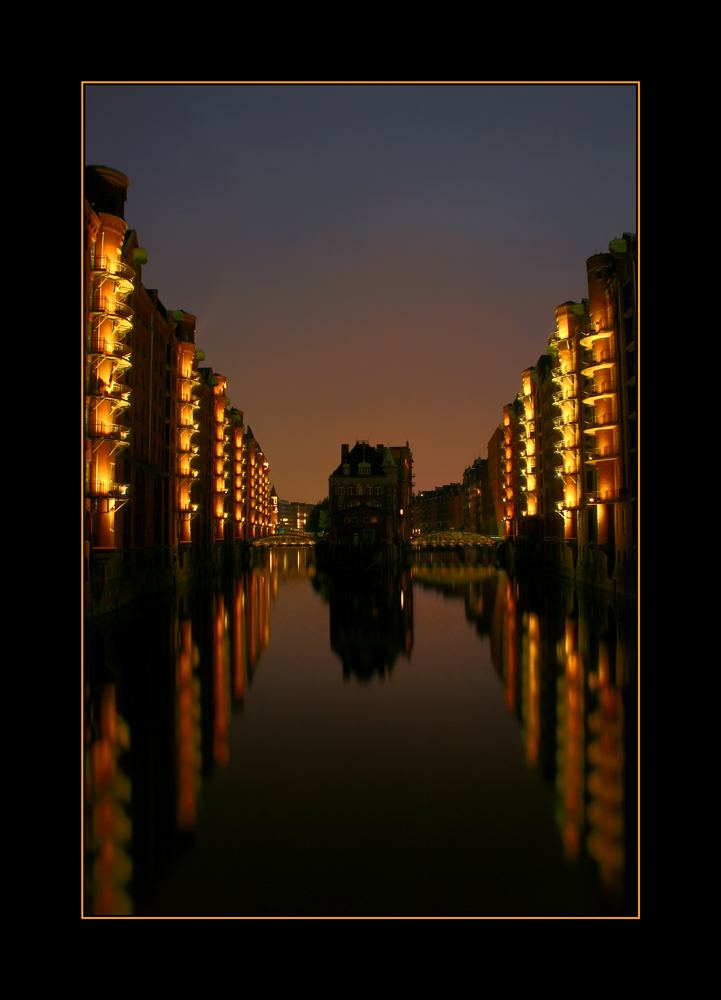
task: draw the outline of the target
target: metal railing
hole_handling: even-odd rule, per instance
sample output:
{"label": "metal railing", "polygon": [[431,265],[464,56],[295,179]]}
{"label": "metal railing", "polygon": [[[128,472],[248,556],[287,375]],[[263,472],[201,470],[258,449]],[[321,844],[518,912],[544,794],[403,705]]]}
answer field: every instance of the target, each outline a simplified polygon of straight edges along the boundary
{"label": "metal railing", "polygon": [[584,491],[584,500],[589,503],[593,503],[614,502],[625,498],[625,492],[619,489],[613,488],[591,491]]}
{"label": "metal railing", "polygon": [[126,440],[130,437],[130,428],[125,426],[114,423],[109,423],[92,420],[89,420],[88,433],[90,437],[105,437],[113,439]]}
{"label": "metal railing", "polygon": [[97,256],[91,266],[91,271],[107,273],[111,275],[127,279],[133,283],[135,279],[135,272],[133,268],[124,262],[115,258],[104,256]]}
{"label": "metal railing", "polygon": [[113,341],[106,338],[93,337],[90,341],[89,353],[94,354],[99,354],[110,357],[128,357],[131,353],[131,349],[130,345],[120,341]]}
{"label": "metal railing", "polygon": [[129,319],[133,315],[133,311],[130,306],[116,298],[111,299],[106,296],[96,296],[91,297],[89,305],[89,311],[96,313],[103,313],[125,319]]}
{"label": "metal railing", "polygon": [[589,449],[585,452],[585,457],[587,461],[596,461],[608,459],[614,459],[620,457],[620,449],[616,446],[609,446]]}
{"label": "metal railing", "polygon": [[92,481],[87,484],[86,495],[93,497],[102,497],[121,498],[127,496],[130,488],[128,484],[104,481]]}
{"label": "metal railing", "polygon": [[584,387],[583,392],[583,397],[586,398],[617,392],[618,384],[616,380],[604,380],[604,381]]}
{"label": "metal railing", "polygon": [[617,415],[612,412],[599,414],[596,410],[591,414],[589,414],[585,421],[586,427],[601,428],[606,426],[610,427],[616,425],[618,421]]}

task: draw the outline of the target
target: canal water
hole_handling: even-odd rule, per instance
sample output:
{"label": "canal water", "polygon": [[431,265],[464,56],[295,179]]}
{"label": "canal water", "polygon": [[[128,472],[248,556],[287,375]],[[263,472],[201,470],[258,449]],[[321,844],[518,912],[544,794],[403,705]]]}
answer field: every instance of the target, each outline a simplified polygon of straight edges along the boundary
{"label": "canal water", "polygon": [[553,579],[526,585],[489,566],[469,565],[453,554],[432,554],[391,579],[372,579],[360,573],[330,574],[315,567],[312,549],[275,549],[258,565],[224,586],[199,588],[88,623],[84,646],[84,911],[86,915],[195,916],[622,916],[637,913],[637,707],[636,612]]}

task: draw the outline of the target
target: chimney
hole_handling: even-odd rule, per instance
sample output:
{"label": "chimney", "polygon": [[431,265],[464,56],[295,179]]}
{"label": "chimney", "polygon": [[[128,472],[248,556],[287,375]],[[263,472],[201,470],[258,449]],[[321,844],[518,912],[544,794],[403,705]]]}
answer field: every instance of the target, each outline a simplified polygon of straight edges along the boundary
{"label": "chimney", "polygon": [[341,462],[343,463],[347,461],[349,453],[349,444],[341,444]]}

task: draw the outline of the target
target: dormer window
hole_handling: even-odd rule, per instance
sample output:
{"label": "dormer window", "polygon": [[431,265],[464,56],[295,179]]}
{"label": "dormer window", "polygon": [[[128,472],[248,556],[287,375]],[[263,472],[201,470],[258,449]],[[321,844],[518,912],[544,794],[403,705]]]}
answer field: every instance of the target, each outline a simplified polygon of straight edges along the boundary
{"label": "dormer window", "polygon": [[370,463],[366,462],[358,462],[358,472],[359,476],[369,476],[371,471],[371,467]]}
{"label": "dormer window", "polygon": [[343,475],[346,476],[350,475],[350,464],[348,463],[343,463]]}

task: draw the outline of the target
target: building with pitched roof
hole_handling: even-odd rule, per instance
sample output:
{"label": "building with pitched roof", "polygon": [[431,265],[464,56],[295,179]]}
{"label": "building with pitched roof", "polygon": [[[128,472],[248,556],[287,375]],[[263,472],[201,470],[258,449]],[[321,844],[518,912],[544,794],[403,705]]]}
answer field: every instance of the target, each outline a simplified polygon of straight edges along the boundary
{"label": "building with pitched roof", "polygon": [[341,446],[341,462],[329,478],[330,545],[353,547],[409,543],[411,530],[412,454],[408,442],[403,446],[370,445],[366,440],[357,441],[352,450],[347,443]]}

